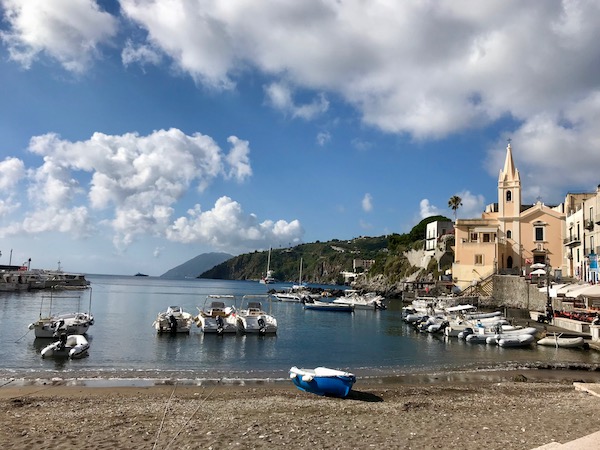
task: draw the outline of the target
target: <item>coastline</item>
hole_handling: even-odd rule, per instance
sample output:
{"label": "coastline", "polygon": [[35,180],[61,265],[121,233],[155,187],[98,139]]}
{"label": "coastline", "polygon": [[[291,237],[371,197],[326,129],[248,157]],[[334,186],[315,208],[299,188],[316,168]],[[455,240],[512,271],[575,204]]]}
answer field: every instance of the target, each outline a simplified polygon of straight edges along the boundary
{"label": "coastline", "polygon": [[107,386],[87,380],[77,385],[58,379],[19,384],[14,380],[0,385],[0,442],[6,442],[8,449],[40,448],[44,449],[83,444],[89,449],[130,448],[134,449],[164,448],[272,448],[286,446],[297,448],[392,448],[531,449],[553,442],[564,443],[600,430],[600,398],[574,389],[573,381],[600,382],[600,374],[588,371],[524,369],[505,371],[417,374],[359,379],[347,399],[320,397],[297,390],[289,381],[257,381],[250,384],[207,383],[202,385],[186,384],[176,380],[154,379],[151,386],[127,385],[109,385],[115,380],[105,379]]}

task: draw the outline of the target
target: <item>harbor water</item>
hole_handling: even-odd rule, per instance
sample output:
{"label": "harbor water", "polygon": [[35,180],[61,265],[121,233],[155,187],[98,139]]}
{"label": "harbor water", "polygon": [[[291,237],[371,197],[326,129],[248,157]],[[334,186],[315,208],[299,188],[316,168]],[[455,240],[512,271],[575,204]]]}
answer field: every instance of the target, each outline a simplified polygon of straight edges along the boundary
{"label": "harbor water", "polygon": [[306,367],[324,366],[350,371],[365,378],[424,372],[507,369],[533,365],[579,365],[593,367],[600,365],[600,351],[543,347],[513,348],[469,344],[457,339],[417,332],[401,320],[401,302],[393,299],[383,311],[357,310],[353,313],[304,310],[301,304],[263,301],[263,307],[274,315],[278,322],[278,333],[272,336],[244,335],[205,335],[194,325],[190,334],[174,335],[157,334],[152,324],[158,313],[173,305],[178,305],[195,316],[209,294],[231,294],[240,299],[243,295],[266,294],[269,288],[281,289],[284,285],[266,285],[255,282],[194,279],[172,280],[150,277],[88,275],[92,289],[80,291],[57,291],[52,293],[52,311],[56,313],[82,311],[87,312],[90,304],[95,323],[88,332],[89,356],[79,360],[41,358],[40,350],[52,340],[36,338],[27,326],[50,309],[50,294],[47,290],[0,294],[0,378],[35,379],[63,378],[144,379],[234,379],[238,380],[285,379],[291,366]]}

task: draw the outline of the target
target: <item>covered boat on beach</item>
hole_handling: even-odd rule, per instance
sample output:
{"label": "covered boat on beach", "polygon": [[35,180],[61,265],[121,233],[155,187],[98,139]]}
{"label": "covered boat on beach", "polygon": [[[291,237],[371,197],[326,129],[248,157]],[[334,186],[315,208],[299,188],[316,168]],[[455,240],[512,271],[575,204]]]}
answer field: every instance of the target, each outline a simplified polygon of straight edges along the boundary
{"label": "covered boat on beach", "polygon": [[298,389],[318,395],[325,396],[341,397],[342,398],[347,396],[356,381],[355,375],[351,373],[324,367],[319,367],[312,369],[302,369],[295,366],[289,370],[290,378]]}

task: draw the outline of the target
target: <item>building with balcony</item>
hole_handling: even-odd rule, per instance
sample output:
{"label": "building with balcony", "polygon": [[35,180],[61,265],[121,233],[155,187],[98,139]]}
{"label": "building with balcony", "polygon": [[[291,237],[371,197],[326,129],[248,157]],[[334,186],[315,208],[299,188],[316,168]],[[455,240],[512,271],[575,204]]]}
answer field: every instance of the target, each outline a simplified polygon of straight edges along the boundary
{"label": "building with balcony", "polygon": [[504,168],[500,170],[498,182],[498,203],[487,205],[480,219],[458,219],[455,224],[455,261],[452,267],[453,281],[462,289],[480,282],[496,273],[528,274],[530,265],[537,263],[545,264],[557,274],[562,274],[566,268],[565,263],[563,237],[565,233],[565,222],[564,203],[557,206],[548,206],[539,201],[533,205],[522,205],[521,200],[521,182],[519,173],[514,164],[510,142],[507,147]]}
{"label": "building with balcony", "polygon": [[599,281],[597,263],[598,255],[600,251],[600,185],[595,192],[585,193],[568,193],[565,199],[566,219],[566,232],[563,242],[565,258],[567,262],[566,275],[584,281],[595,283]]}

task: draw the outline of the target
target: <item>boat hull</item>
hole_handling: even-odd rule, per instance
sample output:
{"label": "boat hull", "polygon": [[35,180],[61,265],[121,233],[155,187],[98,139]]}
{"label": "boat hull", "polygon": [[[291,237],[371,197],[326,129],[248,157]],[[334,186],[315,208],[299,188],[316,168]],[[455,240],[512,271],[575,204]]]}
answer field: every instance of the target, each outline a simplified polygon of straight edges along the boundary
{"label": "boat hull", "polygon": [[354,307],[350,305],[315,301],[314,303],[304,303],[304,309],[309,310],[331,311],[344,312],[354,312]]}
{"label": "boat hull", "polygon": [[538,345],[555,347],[568,348],[579,348],[585,346],[585,340],[581,337],[570,338],[558,337],[547,336],[537,341]]}
{"label": "boat hull", "polygon": [[300,369],[293,366],[290,370],[290,378],[296,387],[300,390],[318,395],[344,398],[349,394],[357,378],[351,373],[320,367],[314,369]]}

